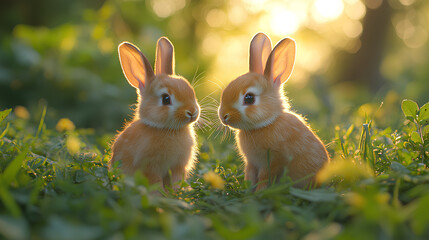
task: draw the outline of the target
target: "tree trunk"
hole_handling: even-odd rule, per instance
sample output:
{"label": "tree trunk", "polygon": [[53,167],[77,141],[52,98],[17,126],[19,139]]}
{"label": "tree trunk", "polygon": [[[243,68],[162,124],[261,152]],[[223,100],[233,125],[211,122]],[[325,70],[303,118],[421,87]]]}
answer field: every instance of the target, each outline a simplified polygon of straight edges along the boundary
{"label": "tree trunk", "polygon": [[360,86],[366,87],[368,89],[372,92],[376,92],[385,84],[385,80],[380,72],[380,68],[383,55],[390,26],[391,14],[391,8],[387,0],[383,0],[382,4],[378,8],[374,9],[367,8],[367,12],[363,22],[363,31],[360,39],[361,41],[361,47],[356,54],[346,56],[348,64],[345,66],[344,71],[340,75],[339,81],[351,81]]}

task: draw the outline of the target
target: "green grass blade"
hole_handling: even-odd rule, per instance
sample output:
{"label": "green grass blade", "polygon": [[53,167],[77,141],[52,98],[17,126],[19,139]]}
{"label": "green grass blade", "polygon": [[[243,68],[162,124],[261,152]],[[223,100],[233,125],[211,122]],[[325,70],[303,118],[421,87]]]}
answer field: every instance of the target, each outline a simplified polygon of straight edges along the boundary
{"label": "green grass blade", "polygon": [[38,138],[40,133],[42,129],[42,127],[44,123],[45,118],[47,109],[47,108],[46,104],[43,109],[43,110],[40,122],[38,128],[35,138]]}
{"label": "green grass blade", "polygon": [[368,157],[368,162],[373,169],[375,170],[375,164],[373,152],[373,149],[371,141],[370,127],[370,123],[364,125],[365,131],[365,136],[366,134],[365,141],[365,146]]}
{"label": "green grass blade", "polygon": [[374,158],[373,149],[371,141],[370,126],[370,124],[363,124],[362,128],[362,132],[359,145],[359,150],[361,157],[362,160],[367,163],[374,169],[375,169],[375,163]]}
{"label": "green grass blade", "polygon": [[8,184],[16,177],[16,175],[20,169],[23,161],[25,158],[28,152],[28,150],[23,150],[19,155],[15,157],[12,161],[6,168],[4,172],[2,177],[3,183]]}
{"label": "green grass blade", "polygon": [[10,125],[9,122],[8,122],[5,129],[0,135],[0,139],[4,137],[6,134],[8,130]]}
{"label": "green grass blade", "polygon": [[0,123],[9,115],[12,110],[13,109],[5,109],[7,110],[0,111]]}
{"label": "green grass blade", "polygon": [[364,145],[365,141],[365,129],[363,125],[362,130],[362,131],[359,144],[359,150],[361,157],[363,161],[366,161],[366,157],[365,144]]}
{"label": "green grass blade", "polygon": [[15,201],[12,195],[8,190],[4,183],[4,182],[0,184],[0,198],[1,200],[5,206],[11,213],[14,217],[20,217],[21,215],[21,211],[18,205]]}

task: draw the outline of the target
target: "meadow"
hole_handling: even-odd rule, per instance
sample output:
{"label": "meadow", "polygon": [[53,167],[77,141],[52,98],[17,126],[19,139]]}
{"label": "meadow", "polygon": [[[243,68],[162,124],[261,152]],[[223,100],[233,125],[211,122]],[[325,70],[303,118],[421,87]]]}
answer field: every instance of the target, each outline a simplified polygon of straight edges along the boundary
{"label": "meadow", "polygon": [[[33,1],[17,0],[3,2],[0,11],[0,239],[274,239],[429,239],[429,67],[429,0],[218,0],[132,0],[43,0]],[[236,149],[233,133],[220,125],[216,112],[221,92],[230,81],[248,71],[249,42],[256,32],[266,32],[273,44],[286,37],[294,38],[297,44],[296,61],[291,78],[283,87],[293,110],[304,117],[324,143],[331,157],[331,163],[316,176],[322,187],[309,189],[294,188],[291,180],[284,174],[279,183],[257,192],[244,179],[243,162]],[[117,164],[109,169],[108,162],[111,156],[111,143],[118,131],[132,118],[137,94],[123,76],[118,58],[117,46],[124,41],[135,43],[153,65],[157,38],[167,36],[174,45],[176,73],[186,78],[194,86],[206,123],[197,128],[199,154],[196,167],[187,181],[183,181],[178,191],[150,184],[139,172],[132,176],[124,175]]]}
{"label": "meadow", "polygon": [[[60,120],[55,128],[47,128],[44,122],[46,107],[42,112],[39,124],[31,123],[27,109],[4,110],[0,113],[1,127],[0,197],[1,201],[0,224],[0,234],[7,239],[250,239],[423,239],[428,237],[429,172],[427,166],[429,159],[429,103],[420,107],[413,100],[402,101],[403,125],[398,129],[375,127],[370,117],[362,126],[350,124],[348,128],[335,127],[336,135],[329,147],[333,159],[331,164],[320,173],[319,178],[323,184],[321,188],[305,190],[292,187],[292,181],[285,176],[279,182],[262,191],[254,192],[249,183],[244,181],[242,163],[231,141],[214,141],[205,134],[199,133],[199,162],[190,179],[182,183],[182,188],[176,192],[170,189],[162,190],[158,185],[149,185],[146,179],[138,172],[133,176],[124,176],[116,166],[110,170],[107,165],[109,158],[109,149],[104,148],[94,131],[75,128],[74,123],[67,119]],[[163,194],[153,194],[159,190]]]}

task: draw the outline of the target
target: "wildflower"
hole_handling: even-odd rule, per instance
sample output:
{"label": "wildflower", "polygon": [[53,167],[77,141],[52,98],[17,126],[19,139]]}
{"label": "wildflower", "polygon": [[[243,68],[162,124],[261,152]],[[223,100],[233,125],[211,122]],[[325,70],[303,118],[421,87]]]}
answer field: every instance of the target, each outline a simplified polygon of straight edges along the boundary
{"label": "wildflower", "polygon": [[334,161],[327,165],[321,170],[317,176],[317,180],[322,183],[327,182],[337,177],[341,177],[344,181],[349,183],[354,182],[360,179],[364,179],[372,177],[371,169],[367,165],[363,163],[361,164],[357,164],[350,159],[344,160],[338,160]]}
{"label": "wildflower", "polygon": [[219,189],[224,189],[225,181],[218,175],[212,171],[209,171],[203,175],[204,180],[208,183],[214,188]]}
{"label": "wildflower", "polygon": [[385,193],[378,193],[375,197],[376,201],[380,204],[387,204],[390,199],[390,195],[389,194],[384,192]]}
{"label": "wildflower", "polygon": [[19,118],[26,120],[29,119],[30,115],[27,109],[23,106],[16,106],[14,110],[15,115]]}
{"label": "wildflower", "polygon": [[200,153],[200,158],[204,160],[208,160],[209,159],[209,155],[205,152],[201,152],[203,153]]}
{"label": "wildflower", "polygon": [[347,194],[346,193],[345,198],[346,202],[352,206],[360,208],[364,206],[366,204],[366,200],[362,195],[358,193],[351,192]]}
{"label": "wildflower", "polygon": [[67,137],[66,142],[66,146],[70,154],[74,154],[78,153],[80,149],[81,143],[78,137],[71,135]]}
{"label": "wildflower", "polygon": [[66,118],[63,118],[59,120],[56,126],[56,128],[59,132],[68,131],[73,131],[75,129],[75,125],[74,124],[70,119]]}
{"label": "wildflower", "polygon": [[369,104],[364,104],[359,107],[358,112],[359,116],[365,117],[366,116],[372,116],[375,111],[377,110],[377,106],[373,104],[371,104],[367,103]]}

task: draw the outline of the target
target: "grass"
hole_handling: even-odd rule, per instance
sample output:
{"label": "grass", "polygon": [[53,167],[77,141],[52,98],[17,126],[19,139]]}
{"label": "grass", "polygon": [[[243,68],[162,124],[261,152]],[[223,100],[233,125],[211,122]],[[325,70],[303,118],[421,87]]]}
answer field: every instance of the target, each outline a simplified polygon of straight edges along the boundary
{"label": "grass", "polygon": [[200,148],[199,163],[192,176],[178,192],[168,190],[161,196],[152,193],[158,186],[150,186],[143,175],[125,176],[116,168],[108,170],[109,150],[104,139],[88,129],[75,129],[73,123],[64,121],[54,129],[47,128],[44,122],[45,109],[39,122],[33,123],[17,111],[3,110],[0,114],[0,236],[7,239],[339,239],[412,239],[429,237],[429,172],[427,167],[429,146],[427,104],[420,108],[411,101],[407,100],[402,103],[404,125],[399,129],[377,129],[370,120],[361,126],[350,125],[346,128],[336,127],[336,135],[330,147],[333,163],[318,176],[325,183],[320,189],[304,190],[293,188],[291,180],[284,176],[279,183],[259,192],[254,192],[244,178],[242,163],[230,142],[217,143],[203,134],[199,135]]}

